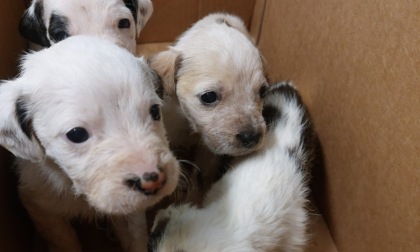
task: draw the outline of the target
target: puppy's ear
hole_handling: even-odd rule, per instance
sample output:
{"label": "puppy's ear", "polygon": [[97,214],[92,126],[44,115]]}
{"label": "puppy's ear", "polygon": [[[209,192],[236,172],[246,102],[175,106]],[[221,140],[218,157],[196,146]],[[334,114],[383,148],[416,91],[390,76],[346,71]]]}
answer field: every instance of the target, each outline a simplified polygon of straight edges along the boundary
{"label": "puppy's ear", "polygon": [[165,94],[170,95],[176,95],[176,85],[178,76],[178,72],[181,67],[182,63],[182,55],[171,48],[169,50],[161,52],[153,56],[150,60],[150,64],[151,68],[157,72],[162,78],[163,84],[163,90]]}
{"label": "puppy's ear", "polygon": [[20,21],[19,26],[19,30],[21,35],[30,41],[35,43],[44,47],[50,47],[51,44],[47,37],[47,29],[44,22],[43,17],[44,12],[43,1],[33,1],[31,6],[26,10]]}
{"label": "puppy's ear", "polygon": [[138,19],[137,23],[138,27],[137,32],[137,37],[140,33],[140,32],[144,27],[150,18],[153,12],[153,5],[151,0],[132,0],[134,1],[138,1]]}
{"label": "puppy's ear", "polygon": [[136,28],[137,36],[139,36],[140,32],[144,27],[147,22],[150,18],[153,12],[153,5],[151,1],[152,0],[123,0],[126,6],[131,12],[136,23]]}
{"label": "puppy's ear", "polygon": [[162,99],[163,99],[164,92],[163,87],[163,81],[161,76],[154,70],[150,67],[150,63],[149,61],[145,61],[145,59],[146,58],[142,57],[137,58],[137,59],[140,65],[141,66],[145,66],[142,68],[144,68],[147,78],[151,79],[150,80],[153,84],[156,92],[158,96]]}
{"label": "puppy's ear", "polygon": [[28,113],[30,104],[27,98],[21,95],[21,86],[22,84],[16,81],[9,81],[11,82],[6,82],[0,85],[0,144],[17,156],[21,158],[30,160],[34,162],[40,161],[43,155],[43,150],[37,139],[32,126],[32,119],[30,114]]}

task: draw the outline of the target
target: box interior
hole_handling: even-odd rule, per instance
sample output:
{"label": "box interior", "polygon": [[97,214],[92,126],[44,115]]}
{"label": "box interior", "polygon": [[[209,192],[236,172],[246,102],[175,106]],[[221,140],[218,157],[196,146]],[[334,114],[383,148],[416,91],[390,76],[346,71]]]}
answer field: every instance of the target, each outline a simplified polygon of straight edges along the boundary
{"label": "box interior", "polygon": [[[313,238],[307,251],[420,251],[419,199],[418,194],[420,154],[420,87],[419,83],[420,55],[420,1],[374,0],[369,1],[355,0],[324,0],[320,1],[300,0],[178,0],[174,1],[154,0],[154,14],[140,35],[138,53],[147,56],[164,49],[197,20],[210,12],[225,11],[236,14],[243,18],[261,51],[265,59],[269,77],[273,81],[288,79],[293,80],[299,89],[314,121],[322,145],[325,167],[316,171],[315,198],[322,215],[315,215],[311,231]],[[0,251],[30,251],[34,238],[33,228],[19,203],[16,192],[16,182],[12,169],[13,157],[6,151],[0,148],[0,220]],[[25,7],[24,1],[1,1],[0,6],[0,80],[12,78],[17,74],[18,59],[27,47],[27,42],[18,34],[17,25]]]}

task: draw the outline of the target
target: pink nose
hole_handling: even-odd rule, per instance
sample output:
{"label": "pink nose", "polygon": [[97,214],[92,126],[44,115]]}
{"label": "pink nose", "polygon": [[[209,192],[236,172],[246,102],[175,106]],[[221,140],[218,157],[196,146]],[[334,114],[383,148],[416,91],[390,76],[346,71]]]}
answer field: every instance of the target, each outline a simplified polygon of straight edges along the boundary
{"label": "pink nose", "polygon": [[136,175],[133,175],[128,178],[124,180],[125,185],[132,189],[143,193],[146,195],[152,195],[154,194],[165,185],[167,177],[166,178],[166,174],[162,171],[158,172],[146,172],[140,177]]}

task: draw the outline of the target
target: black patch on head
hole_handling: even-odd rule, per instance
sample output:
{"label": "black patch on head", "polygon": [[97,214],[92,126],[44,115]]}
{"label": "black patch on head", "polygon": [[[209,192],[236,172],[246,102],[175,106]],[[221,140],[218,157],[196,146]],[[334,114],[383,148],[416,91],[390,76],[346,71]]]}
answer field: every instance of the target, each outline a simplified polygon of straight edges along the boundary
{"label": "black patch on head", "polygon": [[228,22],[227,21],[227,20],[223,18],[220,18],[215,21],[220,24],[224,24],[228,26],[228,27],[232,27],[232,25]]}
{"label": "black patch on head", "polygon": [[169,218],[164,218],[158,222],[155,229],[152,232],[149,237],[148,244],[148,252],[153,252],[157,251],[158,245],[160,242],[165,232],[167,224],[168,224],[169,220]]}
{"label": "black patch on head", "polygon": [[26,105],[27,103],[24,98],[25,97],[19,97],[16,102],[15,107],[16,118],[22,130],[29,140],[31,140],[33,134],[32,121],[28,116],[27,113],[28,113]]}
{"label": "black patch on head", "polygon": [[44,10],[43,1],[39,1],[35,3],[34,10],[34,16],[30,15],[27,9],[22,17],[19,24],[19,31],[22,36],[30,41],[40,45],[44,47],[50,47],[51,44],[47,37],[47,30],[43,18]]}
{"label": "black patch on head", "polygon": [[123,1],[125,5],[131,12],[133,16],[135,22],[137,23],[138,18],[137,14],[138,6],[138,1],[136,0],[123,0]]}
{"label": "black patch on head", "polygon": [[57,43],[69,37],[68,28],[68,23],[69,25],[68,19],[67,17],[54,13],[53,12],[50,18],[50,22],[48,30],[49,35],[51,40],[52,40]]}

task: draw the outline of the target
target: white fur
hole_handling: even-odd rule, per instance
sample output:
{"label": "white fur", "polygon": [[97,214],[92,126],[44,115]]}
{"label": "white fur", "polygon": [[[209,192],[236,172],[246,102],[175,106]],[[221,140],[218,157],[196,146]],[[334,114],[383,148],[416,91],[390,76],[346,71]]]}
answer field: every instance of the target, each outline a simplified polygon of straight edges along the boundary
{"label": "white fur", "polygon": [[[77,35],[89,35],[101,37],[110,41],[122,47],[126,48],[133,53],[136,51],[136,39],[153,13],[153,6],[151,0],[133,0],[138,2],[137,15],[137,21],[136,23],[133,16],[122,0],[33,0],[26,13],[30,16],[35,16],[34,11],[35,3],[42,2],[44,7],[44,11],[42,19],[47,31],[45,35],[52,45],[54,41],[50,36],[48,32],[50,18],[52,13],[64,16],[68,19],[68,31],[70,36]],[[118,21],[124,18],[129,19],[131,24],[130,29],[122,29],[118,28]],[[141,9],[146,10],[141,14]]]}
{"label": "white fur", "polygon": [[[304,109],[298,100],[279,93],[272,93],[266,99],[266,105],[272,106],[281,111],[281,116],[272,130],[267,133],[267,140],[263,148],[247,157],[240,158],[224,176],[210,190],[201,210],[189,205],[173,206],[158,213],[153,229],[152,238],[149,242],[149,246],[158,252],[180,251],[189,252],[198,251],[202,252],[259,251],[302,251],[307,238],[306,230],[307,216],[306,208],[308,191],[306,173],[302,170],[309,158],[302,141],[306,121]],[[167,221],[166,228],[162,225]],[[289,154],[292,149],[294,155]],[[158,232],[162,232],[160,238]]]}
{"label": "white fur", "polygon": [[[80,251],[80,244],[67,220],[76,217],[91,219],[98,215],[107,215],[114,219],[118,236],[128,240],[123,246],[128,250],[144,251],[146,238],[145,218],[143,212],[175,189],[178,180],[179,164],[169,150],[162,121],[151,119],[150,106],[163,103],[154,90],[155,75],[142,58],[136,58],[126,50],[99,38],[83,36],[73,36],[47,49],[25,56],[22,65],[22,73],[17,79],[3,83],[0,87],[0,143],[18,157],[18,171],[20,179],[19,193],[23,203],[39,230],[49,242],[53,251]],[[159,168],[166,176],[166,182],[157,193],[148,196],[128,186],[124,183],[128,177],[135,175],[141,177],[146,172],[157,172]],[[24,101],[26,116],[32,130],[30,137],[26,136],[19,125],[16,114],[16,103],[18,99]],[[73,143],[66,136],[66,132],[76,127],[83,127],[89,132],[89,139],[82,143]]]}
{"label": "white fur", "polygon": [[[187,144],[194,144],[185,140],[193,133],[199,133],[204,144],[215,154],[242,155],[249,153],[258,149],[262,144],[265,132],[265,125],[261,116],[262,106],[262,100],[259,96],[260,87],[267,85],[259,52],[253,43],[241,19],[233,15],[218,13],[209,15],[200,20],[184,33],[180,37],[174,45],[167,50],[152,57],[151,64],[163,77],[166,94],[165,102],[172,105],[164,110],[164,114],[171,114],[171,120],[165,120],[165,125],[168,125],[168,136],[171,142],[171,146],[185,148]],[[247,129],[252,129],[261,133],[261,138],[258,144],[249,148],[245,147],[238,141],[237,134]],[[220,100],[215,106],[206,106],[201,103],[199,98],[205,91],[213,91],[219,94]],[[181,61],[177,67],[177,60]]]}

